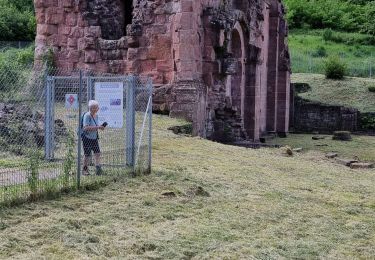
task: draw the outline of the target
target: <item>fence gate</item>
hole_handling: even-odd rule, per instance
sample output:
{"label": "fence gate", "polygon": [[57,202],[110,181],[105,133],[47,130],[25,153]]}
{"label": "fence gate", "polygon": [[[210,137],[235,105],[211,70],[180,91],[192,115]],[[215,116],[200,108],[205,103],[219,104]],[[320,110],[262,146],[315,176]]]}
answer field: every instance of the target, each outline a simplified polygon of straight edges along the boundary
{"label": "fence gate", "polygon": [[[81,119],[82,115],[88,111],[88,100],[97,100],[99,104],[99,125],[106,121],[108,125],[103,131],[99,131],[99,143],[101,151],[101,164],[105,173],[111,172],[112,169],[127,169],[132,172],[151,172],[151,142],[152,112],[152,84],[150,79],[135,76],[101,75],[88,75],[79,71],[79,75],[67,76],[48,76],[46,82],[45,97],[45,159],[52,162],[64,162],[69,156],[74,159],[74,164],[77,170],[77,180],[78,184],[85,179],[81,177],[83,153],[82,143],[79,139]],[[93,157],[89,168],[94,175]]]}

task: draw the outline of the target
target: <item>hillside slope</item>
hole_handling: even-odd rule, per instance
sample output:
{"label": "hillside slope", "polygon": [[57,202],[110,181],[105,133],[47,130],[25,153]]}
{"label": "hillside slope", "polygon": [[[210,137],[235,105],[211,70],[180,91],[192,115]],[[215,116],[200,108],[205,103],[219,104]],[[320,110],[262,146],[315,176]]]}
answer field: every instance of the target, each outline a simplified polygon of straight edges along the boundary
{"label": "hillside slope", "polygon": [[324,75],[316,74],[294,73],[291,80],[295,83],[308,83],[311,87],[311,91],[299,95],[302,97],[311,100],[334,105],[341,105],[356,108],[362,112],[375,112],[375,93],[368,90],[368,86],[375,86],[375,79],[363,78],[347,77],[343,80],[332,80],[326,79]]}

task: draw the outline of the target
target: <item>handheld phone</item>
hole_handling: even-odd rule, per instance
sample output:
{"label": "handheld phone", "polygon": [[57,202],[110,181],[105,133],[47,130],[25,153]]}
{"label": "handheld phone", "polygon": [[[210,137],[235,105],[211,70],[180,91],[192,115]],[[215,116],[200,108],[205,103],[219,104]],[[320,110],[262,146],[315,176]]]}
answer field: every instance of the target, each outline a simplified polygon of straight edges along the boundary
{"label": "handheld phone", "polygon": [[106,122],[105,122],[101,125],[104,127],[105,127],[109,124]]}

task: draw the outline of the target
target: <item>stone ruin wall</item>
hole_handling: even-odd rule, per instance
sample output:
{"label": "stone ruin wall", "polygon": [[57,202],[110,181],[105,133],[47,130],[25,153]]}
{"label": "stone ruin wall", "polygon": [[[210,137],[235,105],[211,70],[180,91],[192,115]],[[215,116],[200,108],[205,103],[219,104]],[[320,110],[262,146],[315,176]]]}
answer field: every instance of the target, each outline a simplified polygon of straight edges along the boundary
{"label": "stone ruin wall", "polygon": [[194,122],[194,134],[220,141],[231,141],[247,139],[258,140],[261,135],[270,132],[287,132],[289,117],[289,55],[286,41],[287,31],[283,7],[279,0],[135,0],[131,1],[127,0],[34,0],[37,20],[37,28],[35,62],[40,65],[47,50],[52,49],[57,67],[68,71],[79,68],[112,73],[135,73],[151,76],[155,87],[153,110],[176,116],[184,117]]}

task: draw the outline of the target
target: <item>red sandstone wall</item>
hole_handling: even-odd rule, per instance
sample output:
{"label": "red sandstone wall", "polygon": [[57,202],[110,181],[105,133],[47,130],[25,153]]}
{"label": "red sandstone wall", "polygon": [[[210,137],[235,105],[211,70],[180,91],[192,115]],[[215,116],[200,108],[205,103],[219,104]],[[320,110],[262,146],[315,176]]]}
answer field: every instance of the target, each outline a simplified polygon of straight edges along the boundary
{"label": "red sandstone wall", "polygon": [[[170,111],[171,116],[181,116],[193,121],[196,134],[214,139],[240,140],[246,138],[256,140],[267,131],[288,132],[289,63],[285,39],[287,32],[284,21],[282,4],[277,0],[252,0],[233,3],[229,0],[225,6],[221,0],[181,0],[175,1],[159,0],[155,1],[147,0],[134,1],[133,21],[126,29],[126,35],[114,40],[103,39],[106,22],[116,22],[117,30],[123,16],[111,17],[109,21],[97,20],[96,9],[91,6],[94,0],[34,0],[37,16],[36,63],[40,63],[47,49],[53,49],[57,67],[64,69],[82,68],[114,73],[138,73],[152,77],[156,91],[154,109]],[[115,3],[122,0],[108,0],[112,2],[107,8],[114,8],[113,13],[120,13]],[[231,38],[234,31],[240,34],[241,42],[234,42]],[[104,13],[106,8],[99,9]]]}

